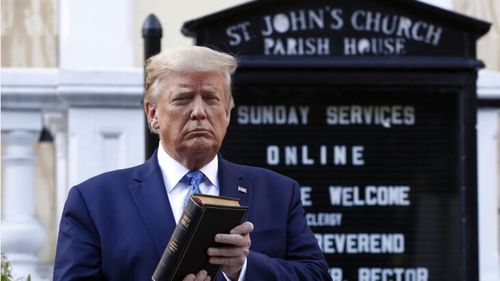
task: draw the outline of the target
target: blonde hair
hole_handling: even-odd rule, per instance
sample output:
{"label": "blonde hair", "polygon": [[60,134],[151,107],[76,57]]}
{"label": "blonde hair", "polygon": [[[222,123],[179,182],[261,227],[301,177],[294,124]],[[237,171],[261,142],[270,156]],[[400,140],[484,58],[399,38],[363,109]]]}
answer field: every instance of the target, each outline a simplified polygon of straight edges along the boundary
{"label": "blonde hair", "polygon": [[152,104],[156,104],[157,100],[163,89],[163,85],[162,80],[172,72],[213,72],[221,74],[225,81],[226,88],[225,90],[227,105],[229,110],[234,107],[234,102],[231,91],[231,76],[237,68],[237,60],[231,55],[213,50],[209,48],[200,46],[188,46],[169,49],[154,56],[147,60],[145,69],[146,75],[144,101]]}

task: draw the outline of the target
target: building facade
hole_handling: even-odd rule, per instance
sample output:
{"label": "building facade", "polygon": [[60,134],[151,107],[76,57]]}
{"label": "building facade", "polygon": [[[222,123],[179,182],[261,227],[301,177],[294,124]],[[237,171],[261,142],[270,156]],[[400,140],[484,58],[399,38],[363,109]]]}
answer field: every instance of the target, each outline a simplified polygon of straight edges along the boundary
{"label": "building facade", "polygon": [[[29,273],[37,279],[44,280],[50,279],[59,219],[67,193],[70,187],[96,174],[141,163],[145,157],[144,150],[144,135],[137,133],[144,130],[144,119],[141,103],[143,91],[143,44],[141,29],[144,19],[151,13],[155,13],[163,27],[162,49],[192,44],[191,39],[181,35],[180,28],[185,21],[247,2],[238,0],[183,1],[182,5],[175,1],[112,0],[108,1],[86,0],[2,0],[1,67],[2,131],[2,248],[20,277]],[[489,33],[478,41],[477,55],[487,66],[479,73],[478,94],[480,109],[478,115],[479,248],[481,281],[500,280],[499,205],[500,197],[499,170],[500,148],[498,137],[500,125],[500,2],[496,0],[425,0],[430,4],[478,18],[492,23]]]}

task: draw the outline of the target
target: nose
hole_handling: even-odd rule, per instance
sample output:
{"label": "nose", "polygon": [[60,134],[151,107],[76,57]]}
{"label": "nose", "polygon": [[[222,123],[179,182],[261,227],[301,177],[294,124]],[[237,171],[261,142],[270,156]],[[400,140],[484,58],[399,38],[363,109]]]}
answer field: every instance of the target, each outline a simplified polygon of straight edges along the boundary
{"label": "nose", "polygon": [[192,103],[192,107],[191,114],[190,118],[193,120],[203,120],[207,118],[207,112],[206,114],[205,104],[201,95],[197,95],[193,100]]}

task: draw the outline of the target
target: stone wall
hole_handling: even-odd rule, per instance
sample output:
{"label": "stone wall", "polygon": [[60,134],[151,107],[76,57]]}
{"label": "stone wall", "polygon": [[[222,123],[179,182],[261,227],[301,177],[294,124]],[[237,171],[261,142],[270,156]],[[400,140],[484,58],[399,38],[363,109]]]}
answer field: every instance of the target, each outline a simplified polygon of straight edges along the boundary
{"label": "stone wall", "polygon": [[1,67],[57,67],[58,63],[58,33],[57,0],[1,0]]}

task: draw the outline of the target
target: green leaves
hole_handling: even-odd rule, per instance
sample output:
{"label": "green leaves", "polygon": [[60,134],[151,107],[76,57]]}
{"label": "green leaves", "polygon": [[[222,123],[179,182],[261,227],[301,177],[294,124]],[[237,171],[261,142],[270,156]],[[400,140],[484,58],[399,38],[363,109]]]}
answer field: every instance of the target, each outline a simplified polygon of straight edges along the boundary
{"label": "green leaves", "polygon": [[[11,265],[9,261],[6,258],[2,250],[1,255],[1,276],[0,281],[19,281],[22,279],[20,278],[14,279],[12,275],[11,269]],[[29,274],[28,277],[27,276],[26,281],[31,281],[31,277]]]}
{"label": "green leaves", "polygon": [[1,281],[11,281],[12,279],[11,268],[10,263],[6,258],[2,251],[1,253]]}

